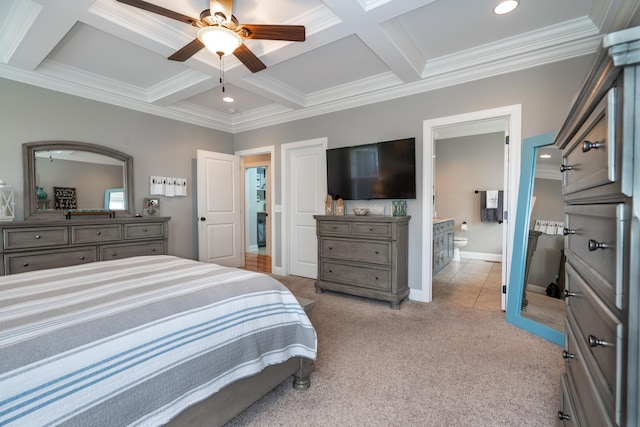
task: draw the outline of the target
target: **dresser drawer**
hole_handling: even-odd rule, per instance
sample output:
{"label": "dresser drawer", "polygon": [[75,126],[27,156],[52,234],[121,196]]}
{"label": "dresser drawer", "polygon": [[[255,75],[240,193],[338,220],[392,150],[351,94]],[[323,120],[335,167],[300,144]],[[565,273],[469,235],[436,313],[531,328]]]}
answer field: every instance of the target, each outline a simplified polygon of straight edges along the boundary
{"label": "dresser drawer", "polygon": [[569,233],[566,238],[565,243],[567,258],[575,258],[574,264],[589,281],[600,296],[620,309],[623,295],[623,277],[622,268],[624,257],[628,224],[629,209],[623,204],[604,204],[600,205],[573,205],[565,207],[566,217],[566,227]]}
{"label": "dresser drawer", "polygon": [[384,237],[391,238],[392,236],[392,225],[388,223],[361,223],[357,222],[353,224],[353,235],[356,236]]}
{"label": "dresser drawer", "polygon": [[573,332],[571,325],[567,323],[565,339],[565,349],[570,357],[565,359],[566,370],[573,384],[572,391],[575,391],[573,403],[575,410],[581,414],[580,425],[591,426],[614,426],[612,420],[609,416],[610,411],[602,400],[591,377],[580,347]]}
{"label": "dresser drawer", "polygon": [[121,224],[113,224],[111,225],[98,225],[76,226],[71,226],[71,240],[72,244],[93,243],[97,243],[111,241],[117,241],[122,239]]}
{"label": "dresser drawer", "polygon": [[164,223],[142,223],[138,224],[124,224],[124,238],[128,239],[153,238],[162,237],[164,236]]}
{"label": "dresser drawer", "polygon": [[575,320],[575,327],[570,328],[575,332],[575,339],[579,341],[578,346],[582,347],[584,356],[584,363],[589,367],[598,390],[604,401],[608,403],[607,407],[612,418],[615,417],[617,396],[619,396],[621,384],[618,375],[618,369],[621,365],[623,352],[622,334],[623,332],[621,322],[601,301],[577,272],[569,262],[565,267],[567,278],[566,287],[574,296],[567,297],[567,309],[570,326]]}
{"label": "dresser drawer", "polygon": [[164,243],[161,241],[151,242],[128,244],[102,245],[99,250],[100,254],[100,260],[106,260],[126,258],[130,257],[148,255],[160,255],[164,254]]}
{"label": "dresser drawer", "polygon": [[321,237],[320,248],[320,258],[334,258],[346,260],[368,262],[366,263],[391,265],[391,244],[387,242],[355,241]]}
{"label": "dresser drawer", "polygon": [[[577,192],[616,182],[620,179],[620,167],[617,152],[620,148],[616,136],[616,88],[612,88],[605,96],[589,118],[569,143],[563,152],[563,195],[567,196]],[[619,184],[616,190],[610,188],[607,192],[619,191]]]}
{"label": "dresser drawer", "polygon": [[97,261],[96,247],[85,247],[83,248],[74,248],[51,251],[43,251],[25,252],[13,254],[4,254],[5,274],[12,274],[58,267],[62,267],[93,262]]}
{"label": "dresser drawer", "polygon": [[367,266],[358,266],[322,260],[320,268],[321,280],[332,282],[342,283],[372,289],[387,291],[391,290],[391,273],[389,269],[379,268]]}
{"label": "dresser drawer", "polygon": [[560,401],[557,426],[560,427],[577,427],[581,425],[580,421],[578,417],[579,412],[575,410],[575,405],[573,401],[573,397],[571,392],[571,388],[569,384],[569,380],[566,374],[562,374],[561,378],[560,397]]}
{"label": "dresser drawer", "polygon": [[68,245],[69,241],[68,228],[64,226],[58,227],[36,228],[27,228],[3,229],[3,236],[4,250],[48,247],[51,246]]}
{"label": "dresser drawer", "polygon": [[318,233],[321,235],[331,234],[332,235],[351,235],[351,222],[329,221],[318,221]]}

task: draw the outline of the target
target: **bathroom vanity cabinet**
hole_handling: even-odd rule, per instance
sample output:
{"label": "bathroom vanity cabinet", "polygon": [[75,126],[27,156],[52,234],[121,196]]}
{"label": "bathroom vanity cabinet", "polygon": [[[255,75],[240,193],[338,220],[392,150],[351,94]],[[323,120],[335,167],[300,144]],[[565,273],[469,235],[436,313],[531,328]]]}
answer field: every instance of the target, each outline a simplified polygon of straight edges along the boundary
{"label": "bathroom vanity cabinet", "polygon": [[564,352],[565,368],[561,383],[558,424],[576,426],[636,426],[640,424],[638,398],[640,391],[640,267],[638,261],[640,257],[640,184],[635,174],[640,170],[640,90],[640,26],[605,36],[604,46],[555,141],[562,152],[563,196],[565,204],[565,270],[566,328]]}
{"label": "bathroom vanity cabinet", "polygon": [[97,219],[20,221],[4,223],[0,223],[0,254],[2,261],[0,265],[0,275],[5,275],[57,267],[62,267],[98,261],[117,259],[142,255],[160,255],[167,254],[168,230],[169,217],[123,217],[121,218]]}
{"label": "bathroom vanity cabinet", "polygon": [[399,309],[401,301],[409,295],[408,278],[408,224],[411,217],[363,216],[332,216],[316,215],[318,246],[318,273],[315,285],[317,293],[322,293],[326,290],[334,291],[391,302],[391,308]]}
{"label": "bathroom vanity cabinet", "polygon": [[453,259],[454,249],[454,219],[433,219],[433,248],[432,275],[436,275],[443,268]]}

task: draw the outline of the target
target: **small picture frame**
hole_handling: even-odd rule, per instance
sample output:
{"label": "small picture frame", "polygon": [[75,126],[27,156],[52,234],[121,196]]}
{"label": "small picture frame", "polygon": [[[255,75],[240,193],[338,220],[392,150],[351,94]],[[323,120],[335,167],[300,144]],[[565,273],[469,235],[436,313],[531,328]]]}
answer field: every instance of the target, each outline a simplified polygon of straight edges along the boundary
{"label": "small picture frame", "polygon": [[160,211],[159,200],[158,198],[144,198],[144,209],[143,211],[145,216],[158,216],[160,215]]}

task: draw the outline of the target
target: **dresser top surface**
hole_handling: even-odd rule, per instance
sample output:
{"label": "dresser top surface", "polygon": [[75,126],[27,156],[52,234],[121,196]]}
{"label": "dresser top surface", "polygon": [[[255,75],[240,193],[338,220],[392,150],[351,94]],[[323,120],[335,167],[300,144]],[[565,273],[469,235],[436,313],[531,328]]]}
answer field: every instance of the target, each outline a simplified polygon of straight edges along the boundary
{"label": "dresser top surface", "polygon": [[18,221],[0,222],[0,228],[32,228],[57,226],[98,225],[121,224],[150,223],[150,222],[157,223],[170,221],[171,217],[150,217],[148,216],[138,217],[128,216],[130,217],[102,218],[87,218],[51,220],[36,220]]}

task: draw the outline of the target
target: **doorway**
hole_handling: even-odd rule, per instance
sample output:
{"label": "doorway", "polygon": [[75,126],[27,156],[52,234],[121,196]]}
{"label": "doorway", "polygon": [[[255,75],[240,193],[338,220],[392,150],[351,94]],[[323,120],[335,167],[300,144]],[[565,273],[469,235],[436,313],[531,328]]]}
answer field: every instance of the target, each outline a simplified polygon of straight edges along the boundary
{"label": "doorway", "polygon": [[[502,262],[502,298],[501,305],[504,311],[506,307],[506,297],[510,267],[515,222],[507,220],[511,213],[515,215],[516,205],[516,198],[520,167],[521,125],[521,105],[503,107],[425,121],[423,125],[423,162],[426,172],[428,165],[433,165],[434,141],[438,139],[439,133],[461,125],[475,125],[494,120],[504,120],[505,126],[504,131],[508,139],[504,154],[504,206],[505,216],[503,225]],[[423,173],[423,208],[422,227],[423,231],[422,242],[422,289],[420,295],[415,295],[419,300],[427,302],[432,301],[433,292],[432,273],[433,218],[435,213],[434,200],[434,175],[432,166],[431,173]]]}

